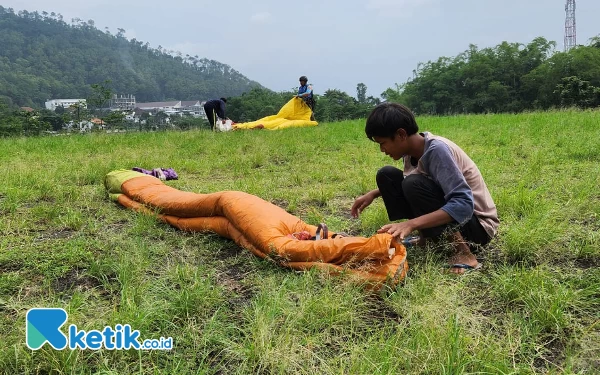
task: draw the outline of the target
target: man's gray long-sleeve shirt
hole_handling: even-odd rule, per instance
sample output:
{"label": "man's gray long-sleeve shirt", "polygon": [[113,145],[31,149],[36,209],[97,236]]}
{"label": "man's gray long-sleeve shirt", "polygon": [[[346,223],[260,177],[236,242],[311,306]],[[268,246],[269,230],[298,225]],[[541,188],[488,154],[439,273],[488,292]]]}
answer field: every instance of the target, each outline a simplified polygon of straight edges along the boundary
{"label": "man's gray long-sleeve shirt", "polygon": [[421,134],[425,137],[424,153],[415,166],[411,165],[411,156],[404,156],[404,175],[416,173],[424,175],[436,182],[443,190],[446,203],[441,209],[448,213],[457,223],[462,224],[469,220],[474,213],[490,237],[496,234],[499,223],[496,207],[480,172],[476,165],[461,148],[448,139],[426,132]]}

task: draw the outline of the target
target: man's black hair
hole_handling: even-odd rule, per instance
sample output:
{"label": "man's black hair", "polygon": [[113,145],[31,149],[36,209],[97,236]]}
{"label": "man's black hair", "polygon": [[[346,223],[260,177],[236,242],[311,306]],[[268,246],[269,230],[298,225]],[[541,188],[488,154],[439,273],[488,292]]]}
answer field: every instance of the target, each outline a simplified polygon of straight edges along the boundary
{"label": "man's black hair", "polygon": [[367,119],[365,128],[365,132],[368,138],[372,140],[374,136],[392,138],[396,135],[397,130],[401,128],[405,130],[408,136],[416,134],[419,130],[413,113],[405,106],[397,103],[385,102],[375,107]]}
{"label": "man's black hair", "polygon": [[227,101],[227,99],[223,97],[219,99],[226,103]]}

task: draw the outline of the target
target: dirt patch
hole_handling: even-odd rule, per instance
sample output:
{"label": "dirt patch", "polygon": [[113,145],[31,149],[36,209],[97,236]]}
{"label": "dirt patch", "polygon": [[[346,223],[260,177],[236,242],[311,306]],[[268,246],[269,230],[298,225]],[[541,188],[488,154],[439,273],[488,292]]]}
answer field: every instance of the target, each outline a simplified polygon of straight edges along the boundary
{"label": "dirt patch", "polygon": [[280,166],[288,164],[290,162],[285,158],[284,158],[279,155],[274,155],[270,158],[270,162],[274,165]]}
{"label": "dirt patch", "polygon": [[385,303],[384,299],[379,297],[373,296],[368,299],[370,307],[370,313],[367,318],[372,322],[371,326],[379,326],[383,325],[387,322],[393,321],[394,322],[399,322],[402,320],[402,316],[395,311],[389,306]]}
{"label": "dirt patch", "polygon": [[36,205],[40,203],[55,203],[56,201],[56,197],[49,195],[44,194],[38,198],[34,201]]}
{"label": "dirt patch", "polygon": [[230,292],[231,296],[227,299],[229,304],[233,309],[248,305],[254,294],[254,292],[244,281],[248,275],[252,272],[252,269],[242,264],[236,263],[236,258],[247,251],[236,244],[232,242],[225,242],[221,248],[215,254],[215,255],[220,264],[216,267],[220,270],[216,274],[216,282]]}
{"label": "dirt patch", "polygon": [[76,268],[70,270],[64,275],[54,280],[51,285],[54,290],[58,293],[63,293],[74,290],[81,291],[85,291],[97,289],[102,294],[109,294],[102,288],[102,284],[95,278],[85,273],[85,271]]}
{"label": "dirt patch", "polygon": [[600,230],[600,220],[596,214],[592,214],[588,216],[580,218],[570,218],[569,223],[581,226],[582,227],[593,231],[597,231]]}
{"label": "dirt patch", "polygon": [[350,211],[350,208],[347,208],[349,209],[337,211],[337,214],[345,219],[354,219]]}
{"label": "dirt patch", "polygon": [[327,207],[327,202],[323,200],[317,199],[310,199],[303,202],[305,205],[309,206],[322,208]]}
{"label": "dirt patch", "polygon": [[21,203],[18,208],[21,212],[23,209],[31,209],[37,206],[37,204],[36,203],[28,202],[23,202],[25,203]]}
{"label": "dirt patch", "polygon": [[237,310],[241,307],[248,306],[255,293],[253,289],[243,282],[249,272],[236,265],[229,266],[224,270],[216,274],[216,282],[230,292],[232,296],[228,298],[228,303],[232,309]]}
{"label": "dirt patch", "polygon": [[500,264],[506,260],[506,258],[501,249],[499,244],[494,242],[482,247],[480,246],[473,246],[472,250],[479,262],[486,264]]}
{"label": "dirt patch", "polygon": [[231,241],[224,241],[223,245],[218,251],[214,253],[218,260],[225,260],[236,257],[244,252],[245,250],[233,242]]}
{"label": "dirt patch", "polygon": [[584,270],[600,267],[600,259],[596,258],[579,258],[581,259],[576,259],[574,262],[574,266],[577,268]]}
{"label": "dirt patch", "polygon": [[104,225],[104,228],[108,230],[112,230],[114,231],[121,232],[124,226],[128,225],[129,223],[128,221],[123,219],[115,222]]}
{"label": "dirt patch", "polygon": [[85,213],[93,218],[97,219],[98,221],[102,221],[106,217],[103,215],[98,214],[99,210],[98,208],[80,205],[77,207],[78,211],[85,212]]}
{"label": "dirt patch", "polygon": [[270,201],[273,204],[285,210],[288,208],[289,204],[286,200],[282,199],[274,199]]}
{"label": "dirt patch", "polygon": [[75,235],[76,231],[73,230],[68,228],[64,228],[62,229],[45,231],[42,233],[37,237],[36,236],[36,241],[41,241],[57,239],[63,239],[70,238]]}
{"label": "dirt patch", "polygon": [[550,369],[554,368],[555,369],[561,368],[561,364],[564,362],[565,358],[565,354],[564,354],[566,346],[562,339],[554,338],[545,343],[543,347],[544,352],[534,358],[533,365],[541,373],[546,373]]}
{"label": "dirt patch", "polygon": [[230,374],[234,372],[233,369],[228,369],[226,365],[227,361],[223,354],[223,349],[219,348],[211,350],[204,359],[202,356],[195,356],[194,360],[197,368],[204,368],[208,363],[211,369],[215,375],[219,375]]}
{"label": "dirt patch", "polygon": [[7,260],[5,264],[0,262],[0,273],[14,272],[22,270],[24,268],[24,264],[21,262]]}

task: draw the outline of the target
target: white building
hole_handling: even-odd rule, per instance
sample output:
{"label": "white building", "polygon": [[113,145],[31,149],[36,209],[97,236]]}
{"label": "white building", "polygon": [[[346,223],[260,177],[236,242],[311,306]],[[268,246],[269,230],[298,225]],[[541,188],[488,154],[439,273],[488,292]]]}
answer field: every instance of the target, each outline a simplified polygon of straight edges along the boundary
{"label": "white building", "polygon": [[177,115],[181,116],[187,114],[197,117],[206,118],[203,107],[206,102],[196,101],[180,101],[158,102],[140,103],[136,103],[136,108],[145,111],[154,113],[161,112],[170,115]]}
{"label": "white building", "polygon": [[182,101],[181,104],[181,112],[184,114],[190,114],[195,117],[200,117],[206,119],[206,115],[204,110],[203,107],[205,103],[206,102],[194,101]]}
{"label": "white building", "polygon": [[87,108],[86,100],[84,99],[51,99],[53,100],[46,101],[45,104],[45,108],[49,110],[54,111],[57,107],[61,107],[61,106],[66,109],[73,105],[80,103],[82,104],[84,108]]}
{"label": "white building", "polygon": [[159,102],[137,103],[135,107],[145,111],[152,111],[159,112],[157,111],[169,112],[176,111],[181,108],[181,101],[171,101],[167,102]]}

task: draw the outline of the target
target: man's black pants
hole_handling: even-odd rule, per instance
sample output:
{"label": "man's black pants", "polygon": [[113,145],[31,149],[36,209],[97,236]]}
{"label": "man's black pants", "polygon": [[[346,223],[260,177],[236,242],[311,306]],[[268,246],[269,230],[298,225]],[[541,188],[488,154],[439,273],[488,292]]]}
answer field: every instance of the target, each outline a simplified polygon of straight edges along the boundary
{"label": "man's black pants", "polygon": [[215,130],[214,129],[216,118],[216,113],[215,108],[209,105],[206,105],[203,107],[208,120],[211,128],[211,129]]}
{"label": "man's black pants", "polygon": [[[385,205],[390,221],[405,219],[412,219],[436,211],[445,205],[444,193],[440,186],[426,176],[419,174],[414,174],[404,177],[402,171],[392,166],[387,166],[382,168],[377,172],[376,181]],[[445,225],[421,230],[421,234],[426,238],[439,238],[444,232],[453,231],[459,231],[466,242],[481,245],[487,244],[491,239],[474,214],[469,220],[460,227],[456,221]]]}
{"label": "man's black pants", "polygon": [[315,101],[313,97],[308,98],[304,99],[305,102],[311,110],[311,115],[310,119],[311,121],[315,121],[314,112],[316,102]]}

